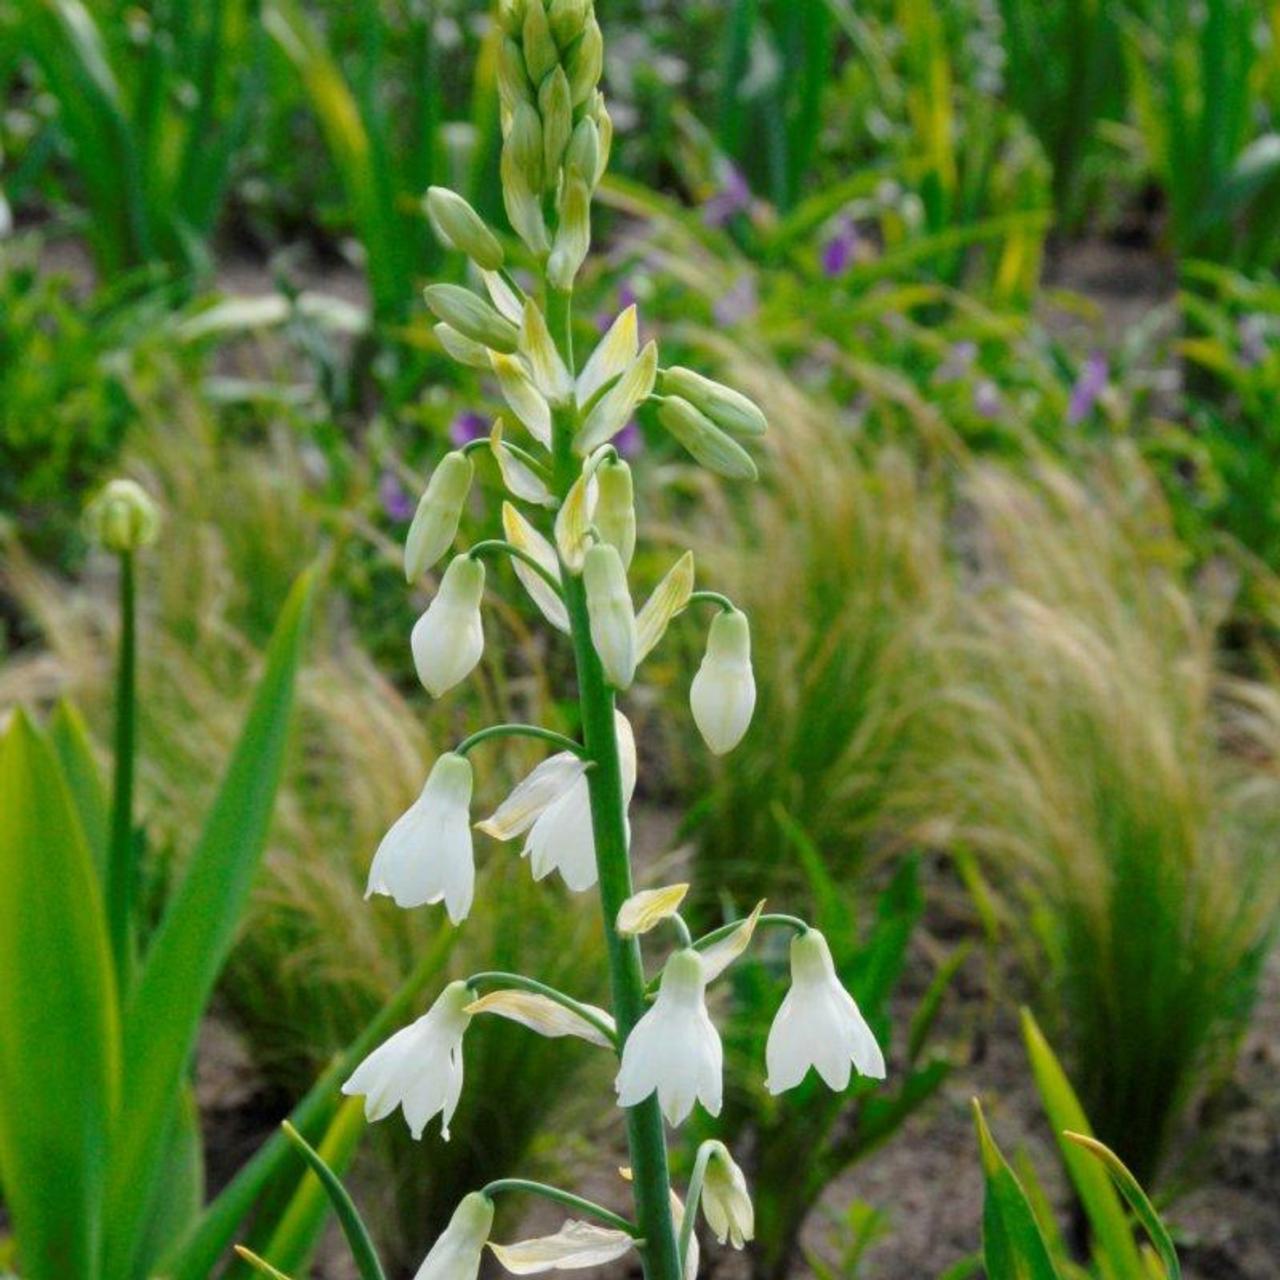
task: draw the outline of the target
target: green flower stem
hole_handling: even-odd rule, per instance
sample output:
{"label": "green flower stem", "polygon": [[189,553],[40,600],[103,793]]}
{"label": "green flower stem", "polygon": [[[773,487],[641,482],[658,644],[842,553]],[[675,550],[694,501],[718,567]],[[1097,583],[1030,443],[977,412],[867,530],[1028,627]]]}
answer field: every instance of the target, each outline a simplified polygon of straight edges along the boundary
{"label": "green flower stem", "polygon": [[617,1048],[616,1029],[600,1018],[592,1009],[557,989],[522,975],[498,971],[484,971],[466,978],[466,984],[473,988],[481,984],[494,984],[500,987],[514,988],[542,995],[569,1011],[596,1029]]}
{"label": "green flower stem", "polygon": [[670,920],[678,935],[682,947],[687,949],[693,946],[692,936],[686,922],[678,912],[671,914]]}
{"label": "green flower stem", "polygon": [[529,553],[502,539],[485,539],[471,546],[465,554],[471,558],[478,558],[485,555],[505,554],[524,563],[539,575],[557,595],[563,597],[562,583]]}
{"label": "green flower stem", "polygon": [[567,367],[571,372],[575,371],[572,334],[572,293],[558,290],[548,285],[546,298],[547,306],[547,323],[549,331]]}
{"label": "green flower stem", "polygon": [[488,740],[501,737],[516,736],[532,738],[546,741],[583,759],[590,759],[589,754],[583,745],[564,735],[537,725],[514,723],[504,723],[479,730],[465,738],[453,749],[456,754],[465,756],[475,747]]}
{"label": "green flower stem", "polygon": [[[800,918],[784,914],[762,914],[757,921],[757,928],[766,926],[787,927],[801,935],[809,931],[810,926]],[[700,937],[692,944],[695,949],[701,951],[726,937],[740,927],[745,921],[739,920],[721,926]]]}
{"label": "green flower stem", "polygon": [[695,1227],[707,1167],[716,1149],[721,1145],[718,1141],[709,1139],[702,1142],[698,1147],[686,1194],[684,1213],[679,1234],[679,1254],[681,1258],[687,1257],[688,1249]]}
{"label": "green flower stem", "polygon": [[481,1194],[490,1199],[495,1195],[505,1192],[519,1192],[538,1195],[595,1217],[599,1220],[638,1239],[642,1237],[640,1230],[635,1224],[592,1201],[543,1183],[519,1178],[505,1178],[491,1182],[481,1189]]}
{"label": "green flower stem", "polygon": [[134,882],[133,799],[136,710],[136,603],[134,554],[126,550],[119,555],[120,642],[118,660],[115,715],[114,770],[110,850],[108,864],[108,914],[110,938],[119,986],[122,990],[127,987],[132,960],[132,922]]}
{"label": "green flower stem", "polygon": [[717,592],[706,590],[700,590],[691,593],[686,604],[686,608],[691,605],[701,603],[709,603],[717,605],[724,612],[733,612],[737,608],[727,596]]}

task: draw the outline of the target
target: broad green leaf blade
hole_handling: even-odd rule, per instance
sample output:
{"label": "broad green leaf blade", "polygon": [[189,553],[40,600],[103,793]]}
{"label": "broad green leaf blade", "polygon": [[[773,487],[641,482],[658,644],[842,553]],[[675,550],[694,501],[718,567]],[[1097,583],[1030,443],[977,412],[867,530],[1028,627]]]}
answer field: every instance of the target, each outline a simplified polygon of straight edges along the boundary
{"label": "broad green leaf blade", "polygon": [[1113,1179],[1143,1225],[1155,1246],[1169,1280],[1180,1280],[1181,1276],[1179,1261],[1172,1240],[1159,1215],[1141,1186],[1127,1167],[1108,1147],[1095,1139],[1084,1134],[1067,1131],[1062,1136],[1099,1160]]}
{"label": "broad green leaf blade", "polygon": [[187,1083],[182,1089],[162,1151],[161,1166],[152,1194],[152,1203],[146,1219],[146,1232],[141,1251],[143,1257],[152,1258],[158,1256],[189,1231],[199,1215],[204,1201],[205,1179],[203,1140],[199,1115],[192,1087]]}
{"label": "broad green leaf blade", "polygon": [[63,698],[57,705],[48,725],[49,740],[58,757],[101,883],[105,871],[109,824],[109,800],[83,717],[73,703]]}
{"label": "broad green leaf blade", "polygon": [[[1096,1252],[1103,1258],[1116,1280],[1146,1280],[1146,1273],[1124,1209],[1104,1169],[1077,1146],[1059,1136],[1059,1146],[1070,1177],[1083,1204],[1093,1232]],[[1057,1136],[1069,1130],[1092,1137],[1091,1128],[1080,1104],[1060,1064],[1029,1010],[1022,1010],[1022,1031],[1037,1088],[1051,1126]]]}
{"label": "broad green leaf blade", "polygon": [[[354,1203],[337,1175],[323,1156],[307,1143],[294,1127],[287,1122],[283,1126],[285,1135],[306,1160],[331,1203],[347,1240],[363,1280],[386,1280],[372,1241]],[[335,1155],[346,1149],[346,1157],[350,1157],[350,1148],[363,1129],[362,1100],[351,1099],[340,1111],[329,1134],[337,1137],[332,1145]],[[306,1182],[299,1191],[306,1192]]]}
{"label": "broad green leaf blade", "polygon": [[983,1243],[987,1275],[994,1280],[1060,1280],[1031,1205],[1021,1185],[994,1141],[986,1125],[979,1103],[975,1098],[973,1105],[985,1182],[983,1225]]}
{"label": "broad green leaf blade", "polygon": [[[282,1130],[273,1135],[210,1204],[197,1228],[165,1257],[157,1271],[169,1280],[205,1280],[224,1253],[230,1249],[237,1231],[249,1212],[257,1207],[265,1191],[289,1163],[298,1159]],[[426,986],[438,978],[459,935],[453,930],[438,931],[435,942],[391,998],[341,1056],[333,1062],[289,1116],[294,1128],[307,1134],[316,1131],[323,1124],[339,1085],[351,1074],[362,1059],[404,1019]]]}
{"label": "broad green leaf blade", "polygon": [[314,571],[302,573],[283,606],[268,652],[265,668],[246,723],[183,880],[158,927],[124,1014],[124,1059],[127,1082],[110,1172],[108,1258],[112,1275],[133,1275],[152,1183],[158,1168],[166,1132],[207,1001],[233,940],[265,843],[284,757],[295,676],[299,665],[314,584]]}
{"label": "broad green leaf blade", "polygon": [[93,1280],[100,1275],[104,1224],[102,1201],[111,1125],[119,1097],[121,1037],[116,993],[98,878],[55,752],[19,710],[0,744],[0,815],[0,995],[0,1167],[4,1172],[6,1202],[21,1255],[24,1280]]}

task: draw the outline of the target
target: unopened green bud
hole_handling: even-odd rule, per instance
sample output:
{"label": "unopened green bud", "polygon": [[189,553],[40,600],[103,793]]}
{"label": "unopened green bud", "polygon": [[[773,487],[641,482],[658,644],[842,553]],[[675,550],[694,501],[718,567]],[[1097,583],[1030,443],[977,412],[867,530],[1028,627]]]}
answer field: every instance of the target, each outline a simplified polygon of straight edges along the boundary
{"label": "unopened green bud", "polygon": [[503,149],[510,153],[511,163],[520,170],[529,189],[534,192],[542,192],[544,185],[544,154],[542,124],[537,109],[531,104],[522,103],[517,105],[513,113],[510,129]]}
{"label": "unopened green bud", "polygon": [[566,168],[577,172],[590,187],[594,188],[598,181],[599,163],[599,138],[597,126],[590,117],[584,117],[574,129],[564,159]]}
{"label": "unopened green bud", "polygon": [[542,123],[544,162],[544,184],[549,187],[554,187],[573,126],[568,79],[559,65],[541,83],[538,95],[538,105]]}
{"label": "unopened green bud", "polygon": [[516,352],[518,331],[515,325],[499,313],[493,306],[464,287],[450,284],[434,284],[426,287],[424,294],[427,304],[435,315],[465,337],[504,354]]}
{"label": "unopened green bud", "polygon": [[561,50],[565,49],[582,34],[586,21],[591,10],[591,0],[551,0],[548,15],[552,34]]}
{"label": "unopened green bud", "polygon": [[518,37],[522,30],[525,12],[525,0],[500,0],[499,9],[499,22],[505,34],[514,37]]}
{"label": "unopened green bud", "polygon": [[475,209],[461,196],[447,188],[433,186],[428,189],[426,203],[429,218],[438,237],[449,247],[467,255],[483,270],[496,271],[502,266],[504,259],[502,247]]}
{"label": "unopened green bud", "polygon": [[405,579],[411,584],[444,555],[456,538],[463,508],[470,489],[474,473],[473,462],[460,451],[447,453],[432,475],[418,505],[406,538],[404,554]]}
{"label": "unopened green bud", "polygon": [[522,50],[526,67],[531,80],[535,86],[540,85],[542,80],[559,62],[559,54],[552,36],[546,12],[542,0],[526,0],[525,14],[522,32]]}
{"label": "unopened green bud", "polygon": [[606,677],[616,689],[625,690],[633,681],[637,658],[637,642],[635,618],[623,564],[616,547],[599,542],[587,551],[583,563],[583,578],[593,646],[601,661]]}
{"label": "unopened green bud", "polygon": [[499,45],[497,64],[497,83],[501,104],[508,113],[513,113],[519,103],[533,104],[534,92],[528,76],[523,57],[518,44],[510,38],[504,38]]}
{"label": "unopened green bud", "polygon": [[735,434],[751,436],[763,435],[767,428],[767,421],[762,411],[745,395],[684,367],[674,366],[662,372],[661,387],[664,393],[679,396],[691,403],[720,427]]}
{"label": "unopened green bud", "polygon": [[755,463],[743,448],[690,402],[674,395],[662,400],[658,416],[662,424],[699,463],[729,479],[740,480],[754,480],[758,477]]}
{"label": "unopened green bud", "polygon": [[599,146],[597,167],[593,185],[598,185],[607,168],[610,156],[614,131],[612,119],[605,106],[603,95],[596,92],[596,105],[592,114],[597,127]]}
{"label": "unopened green bud", "polygon": [[566,181],[560,209],[560,221],[547,267],[547,279],[554,288],[566,292],[572,289],[574,279],[586,256],[590,243],[590,192],[584,179],[575,172],[569,175]]}
{"label": "unopened green bud", "polygon": [[530,250],[540,259],[550,252],[550,242],[543,214],[540,192],[531,188],[526,173],[518,164],[515,153],[510,146],[504,146],[500,166],[503,199],[508,218],[513,229]]}
{"label": "unopened green bud", "polygon": [[487,348],[460,333],[450,325],[440,322],[434,326],[434,332],[448,354],[456,361],[467,366],[488,370],[490,366],[489,352]]}
{"label": "unopened green bud", "polygon": [[575,108],[586,101],[595,90],[603,70],[603,37],[597,21],[592,17],[587,21],[582,36],[566,51],[564,62],[570,85],[572,101]]}
{"label": "unopened green bud", "polygon": [[597,472],[598,495],[595,513],[595,523],[602,540],[617,549],[624,567],[629,567],[633,557],[636,539],[636,521],[631,470],[626,462],[619,459],[605,462]]}
{"label": "unopened green bud", "polygon": [[89,506],[86,512],[86,518],[91,536],[106,549],[117,554],[131,553],[154,542],[159,532],[160,518],[158,508],[141,486],[129,479],[117,479],[109,482]]}

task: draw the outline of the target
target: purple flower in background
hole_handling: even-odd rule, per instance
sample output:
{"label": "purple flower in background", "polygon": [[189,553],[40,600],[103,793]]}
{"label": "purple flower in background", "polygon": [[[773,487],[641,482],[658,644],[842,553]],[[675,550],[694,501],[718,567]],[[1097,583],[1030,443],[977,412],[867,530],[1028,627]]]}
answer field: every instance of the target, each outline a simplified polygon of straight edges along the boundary
{"label": "purple flower in background", "polygon": [[966,340],[954,344],[943,361],[934,372],[932,380],[935,385],[942,385],[959,381],[968,375],[976,360],[978,353],[978,348],[975,342]]}
{"label": "purple flower in background", "polygon": [[1001,414],[1003,407],[1003,401],[999,389],[995,383],[989,379],[983,379],[975,386],[973,403],[975,412],[984,419],[994,419]]}
{"label": "purple flower in background", "polygon": [[713,315],[717,324],[727,327],[752,317],[758,308],[758,301],[755,280],[749,273],[742,273],[729,290],[713,302]]}
{"label": "purple flower in background", "polygon": [[455,448],[460,448],[472,441],[488,435],[488,423],[484,416],[474,411],[464,411],[455,416],[449,427],[449,439]]}
{"label": "purple flower in background", "polygon": [[750,190],[742,174],[735,166],[727,165],[723,172],[721,184],[717,192],[703,204],[702,211],[704,222],[711,227],[724,228],[736,214],[746,211],[750,206]]}
{"label": "purple flower in background", "polygon": [[1109,373],[1108,361],[1100,351],[1094,351],[1086,360],[1071,391],[1067,413],[1067,424],[1078,425],[1089,416],[1107,384]]}
{"label": "purple flower in background", "polygon": [[414,511],[414,503],[395,474],[389,470],[383,470],[378,481],[378,498],[385,514],[392,522],[401,522],[409,520]]}
{"label": "purple flower in background", "polygon": [[644,443],[638,423],[632,418],[613,438],[611,442],[621,457],[626,458],[633,458],[643,451]]}
{"label": "purple flower in background", "polygon": [[841,220],[835,231],[823,246],[820,255],[821,268],[825,276],[830,279],[838,278],[846,272],[852,263],[859,246],[859,238],[856,226],[850,217]]}
{"label": "purple flower in background", "polygon": [[1251,314],[1240,319],[1237,326],[1237,333],[1240,350],[1240,363],[1247,368],[1253,368],[1263,363],[1267,355],[1267,318],[1260,314]]}

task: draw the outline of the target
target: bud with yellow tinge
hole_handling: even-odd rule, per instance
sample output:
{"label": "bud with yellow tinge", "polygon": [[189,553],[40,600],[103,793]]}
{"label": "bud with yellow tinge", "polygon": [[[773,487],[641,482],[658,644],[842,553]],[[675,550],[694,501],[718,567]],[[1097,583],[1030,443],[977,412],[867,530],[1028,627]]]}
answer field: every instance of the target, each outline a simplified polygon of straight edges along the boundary
{"label": "bud with yellow tinge", "polygon": [[631,471],[627,463],[620,460],[605,462],[597,472],[598,497],[594,517],[595,523],[602,540],[617,549],[624,567],[629,567],[633,557],[636,539],[636,522]]}
{"label": "bud with yellow tinge", "polygon": [[91,535],[106,549],[117,554],[128,554],[154,542],[158,534],[160,521],[158,508],[146,492],[134,480],[117,479],[110,481],[87,509],[86,517]]}

